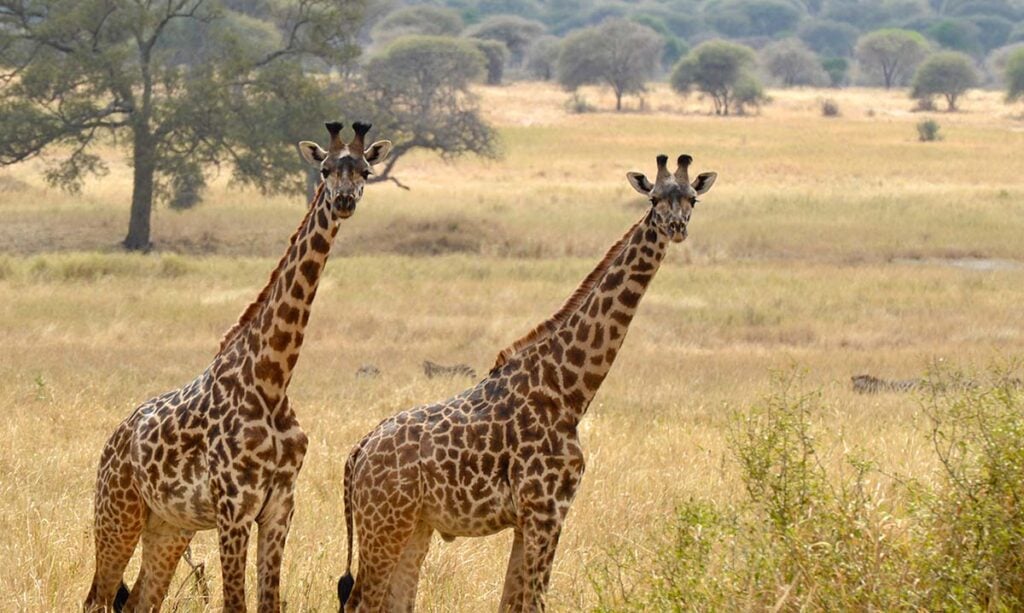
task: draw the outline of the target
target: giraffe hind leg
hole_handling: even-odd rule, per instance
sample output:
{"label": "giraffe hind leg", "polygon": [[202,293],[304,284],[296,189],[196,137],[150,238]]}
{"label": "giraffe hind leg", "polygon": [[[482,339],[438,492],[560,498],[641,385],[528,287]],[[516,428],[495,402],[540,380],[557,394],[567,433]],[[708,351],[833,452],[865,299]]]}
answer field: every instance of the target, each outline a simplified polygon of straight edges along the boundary
{"label": "giraffe hind leg", "polygon": [[391,576],[390,600],[388,610],[394,612],[411,612],[415,610],[415,604],[421,566],[428,552],[433,533],[433,529],[425,523],[419,523],[406,543],[398,563]]}
{"label": "giraffe hind leg", "polygon": [[127,599],[127,589],[123,581],[123,573],[141,537],[147,513],[137,490],[132,483],[123,489],[118,484],[123,482],[119,475],[125,468],[117,466],[112,469],[106,466],[101,470],[97,492],[94,533],[95,551],[95,572],[90,590],[84,605],[84,611],[121,610]]}

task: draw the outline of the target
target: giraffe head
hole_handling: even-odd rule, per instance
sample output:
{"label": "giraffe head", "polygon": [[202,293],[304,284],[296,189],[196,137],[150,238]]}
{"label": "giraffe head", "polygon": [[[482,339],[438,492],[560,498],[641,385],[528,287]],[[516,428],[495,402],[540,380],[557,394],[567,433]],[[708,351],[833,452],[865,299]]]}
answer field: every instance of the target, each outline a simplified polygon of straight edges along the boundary
{"label": "giraffe head", "polygon": [[298,145],[301,156],[309,163],[319,168],[322,179],[324,192],[323,197],[333,213],[341,218],[350,217],[362,195],[366,182],[373,173],[373,166],[384,161],[388,156],[392,148],[392,143],[387,140],[376,141],[366,148],[364,141],[365,136],[371,127],[369,123],[356,122],[352,125],[355,135],[352,141],[346,145],[339,135],[344,125],[339,122],[326,122],[326,127],[330,135],[329,145],[326,151],[313,141],[301,141]]}
{"label": "giraffe head", "polygon": [[642,172],[630,172],[626,174],[630,183],[637,191],[650,199],[653,208],[652,213],[654,225],[674,242],[682,242],[688,235],[687,227],[693,208],[698,201],[697,196],[706,192],[711,188],[717,177],[717,172],[703,172],[691,183],[689,179],[688,170],[693,158],[686,154],[678,156],[676,172],[670,173],[667,167],[668,155],[657,155],[657,172],[656,179],[652,184]]}

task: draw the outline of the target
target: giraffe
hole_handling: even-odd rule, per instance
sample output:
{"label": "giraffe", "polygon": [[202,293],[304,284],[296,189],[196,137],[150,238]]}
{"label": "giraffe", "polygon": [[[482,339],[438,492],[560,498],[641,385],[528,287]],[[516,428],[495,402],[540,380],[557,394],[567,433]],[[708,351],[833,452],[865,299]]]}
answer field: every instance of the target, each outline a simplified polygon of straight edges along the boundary
{"label": "giraffe", "polygon": [[[197,530],[218,529],[225,611],[245,611],[245,556],[253,522],[258,525],[258,611],[278,611],[282,555],[294,508],[293,488],[309,443],[285,394],[303,342],[303,336],[320,278],[341,220],[352,216],[373,165],[386,160],[392,145],[386,140],[363,147],[370,124],[354,123],[355,138],[346,146],[341,137],[342,123],[328,122],[330,141],[327,151],[309,140],[297,144],[302,158],[320,167],[322,178],[314,198],[265,287],[221,340],[219,351],[204,372],[188,384],[144,402],[116,428],[103,449],[99,463],[94,510],[95,575],[83,609],[89,610],[159,611],[178,561]],[[141,537],[142,561],[139,575],[130,593],[122,581],[123,571]]]}
{"label": "giraffe", "polygon": [[[406,611],[414,608],[420,568],[435,530],[447,541],[459,536],[480,537],[510,528],[515,532],[499,609],[503,611],[540,611],[543,607],[560,531],[585,469],[577,427],[613,363],[641,299],[666,254],[667,243],[684,241],[696,197],[710,190],[718,174],[707,171],[689,183],[690,155],[679,156],[675,173],[669,173],[667,156],[659,155],[655,182],[634,171],[627,175],[631,185],[650,200],[651,208],[616,242],[558,312],[500,353],[489,375],[473,387],[443,402],[412,408],[384,420],[354,447],[345,464],[343,493],[348,541],[346,573],[337,582],[342,611]],[[359,537],[359,581],[352,575],[353,521]]]}

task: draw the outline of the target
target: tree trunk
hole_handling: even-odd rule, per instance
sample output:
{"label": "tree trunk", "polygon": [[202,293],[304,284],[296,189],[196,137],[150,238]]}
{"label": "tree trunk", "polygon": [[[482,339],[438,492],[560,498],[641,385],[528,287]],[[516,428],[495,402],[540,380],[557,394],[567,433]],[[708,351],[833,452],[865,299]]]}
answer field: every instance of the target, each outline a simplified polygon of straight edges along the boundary
{"label": "tree trunk", "polygon": [[617,112],[621,111],[622,107],[622,92],[618,91],[615,92],[616,98],[616,110]]}
{"label": "tree trunk", "polygon": [[128,233],[122,245],[129,251],[147,251],[151,248],[150,235],[151,218],[156,157],[148,125],[135,125],[134,129],[133,156],[133,165],[134,171],[132,200]]}

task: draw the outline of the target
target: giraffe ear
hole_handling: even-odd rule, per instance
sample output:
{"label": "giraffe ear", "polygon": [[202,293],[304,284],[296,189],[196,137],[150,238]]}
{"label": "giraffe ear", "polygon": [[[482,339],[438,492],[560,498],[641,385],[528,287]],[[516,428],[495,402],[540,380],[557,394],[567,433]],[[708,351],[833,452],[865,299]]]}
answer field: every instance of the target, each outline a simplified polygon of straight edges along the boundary
{"label": "giraffe ear", "polygon": [[638,192],[645,196],[649,196],[654,186],[646,177],[643,173],[637,172],[627,172],[627,178],[629,182],[634,188]]}
{"label": "giraffe ear", "polygon": [[717,172],[706,172],[700,174],[691,184],[697,194],[703,194],[710,190],[717,177]]}
{"label": "giraffe ear", "polygon": [[393,147],[391,141],[387,140],[375,141],[371,146],[369,146],[364,154],[364,158],[368,164],[375,165],[384,162],[388,157]]}
{"label": "giraffe ear", "polygon": [[302,141],[298,143],[298,149],[302,158],[312,165],[318,165],[327,157],[327,152],[314,142],[310,141]]}

